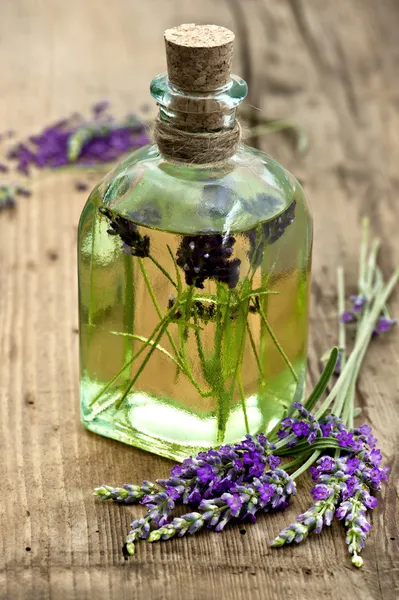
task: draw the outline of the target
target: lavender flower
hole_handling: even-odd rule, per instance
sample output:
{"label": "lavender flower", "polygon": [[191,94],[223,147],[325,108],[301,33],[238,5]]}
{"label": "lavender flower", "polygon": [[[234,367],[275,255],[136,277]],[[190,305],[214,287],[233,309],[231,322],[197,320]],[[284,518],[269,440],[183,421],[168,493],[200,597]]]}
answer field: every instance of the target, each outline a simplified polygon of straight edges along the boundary
{"label": "lavender flower", "polygon": [[387,332],[391,330],[393,326],[397,324],[397,320],[395,319],[390,319],[385,317],[381,317],[378,322],[373,332],[374,335],[379,335],[379,334]]}
{"label": "lavender flower", "polygon": [[241,261],[237,259],[230,260],[233,253],[233,247],[236,241],[234,237],[230,235],[213,234],[215,235],[184,236],[177,251],[177,257],[176,262],[184,271],[187,285],[194,285],[200,289],[204,288],[204,281],[207,279],[214,279],[219,282],[226,283],[230,289],[235,288],[238,282],[240,273],[240,265]]}
{"label": "lavender flower", "polygon": [[349,298],[352,304],[352,310],[355,312],[360,312],[363,308],[367,302],[367,300],[366,296],[362,295],[353,295],[349,297]]}
{"label": "lavender flower", "polygon": [[118,235],[121,239],[123,243],[122,247],[124,254],[130,254],[137,257],[148,257],[150,250],[150,239],[148,235],[142,236],[137,227],[133,222],[113,212],[105,206],[99,207],[99,212],[110,220],[110,229],[107,230],[108,234],[114,236]]}
{"label": "lavender flower", "polygon": [[374,508],[376,505],[376,501],[373,497],[374,502],[368,502],[368,505],[361,500],[362,496],[360,493],[359,497],[351,497],[347,500],[341,503],[336,512],[337,518],[343,521],[346,528],[346,542],[348,546],[348,550],[352,557],[352,564],[357,567],[363,566],[363,560],[359,555],[364,547],[365,540],[370,529],[371,525],[366,517],[366,512],[368,508]]}
{"label": "lavender flower", "polygon": [[133,115],[119,121],[106,114],[107,103],[101,102],[93,107],[94,120],[90,121],[85,120],[82,116],[74,114],[48,126],[39,134],[31,136],[28,141],[18,144],[8,152],[8,158],[17,162],[17,168],[23,174],[28,175],[32,166],[39,168],[55,168],[75,163],[83,165],[89,165],[107,162],[115,160],[128,151],[142,146],[148,143],[149,139],[144,125]]}
{"label": "lavender flower", "polygon": [[343,323],[351,323],[355,321],[356,321],[356,317],[354,313],[350,311],[346,311],[341,315],[340,320]]}
{"label": "lavender flower", "polygon": [[[296,200],[293,200],[290,206],[279,216],[264,223],[258,228],[253,228],[246,233],[250,246],[248,254],[250,260],[253,265],[259,266],[263,259],[265,246],[273,244],[280,239],[289,225],[293,223],[295,218]],[[268,204],[275,205],[276,203],[273,197],[262,194],[263,198],[261,199],[263,203]],[[259,202],[260,199],[258,194],[257,201]]]}
{"label": "lavender flower", "polygon": [[130,555],[135,555],[135,548],[134,543],[142,539],[147,539],[150,534],[150,528],[149,517],[143,519],[139,519],[132,522],[130,531],[126,539],[126,549]]}
{"label": "lavender flower", "polygon": [[318,436],[321,437],[321,429],[319,421],[317,421],[315,417],[306,410],[302,404],[297,402],[292,405],[299,413],[300,418],[286,418],[281,421],[281,427],[276,436],[281,440],[291,435],[295,436],[291,441],[287,442],[287,447],[294,447],[301,438],[305,438],[309,444],[312,444]]}
{"label": "lavender flower", "polygon": [[310,532],[321,533],[323,527],[331,525],[338,501],[339,497],[339,488],[336,484],[329,486],[314,486],[313,493],[314,498],[317,499],[316,503],[305,512],[297,517],[297,522],[293,523],[283,530],[280,533],[270,544],[274,547],[280,547],[293,542],[299,543],[305,540],[308,536]]}

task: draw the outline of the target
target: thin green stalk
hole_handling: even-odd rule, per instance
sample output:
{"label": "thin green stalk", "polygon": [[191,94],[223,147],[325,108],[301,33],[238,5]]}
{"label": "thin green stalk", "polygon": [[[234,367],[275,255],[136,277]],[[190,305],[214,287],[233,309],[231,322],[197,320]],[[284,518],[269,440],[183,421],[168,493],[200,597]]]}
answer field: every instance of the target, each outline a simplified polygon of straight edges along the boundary
{"label": "thin green stalk", "polygon": [[[124,311],[124,316],[123,320],[124,330],[130,334],[133,334],[134,329],[135,309],[134,277],[133,271],[134,267],[131,255],[124,255],[125,283],[125,291],[123,311]],[[134,347],[133,342],[127,337],[124,344],[124,361],[125,363],[131,359],[133,355]],[[129,377],[129,373],[127,373],[127,377]]]}
{"label": "thin green stalk", "polygon": [[320,455],[321,454],[321,450],[316,450],[316,451],[312,453],[312,454],[306,462],[302,464],[302,466],[294,472],[290,477],[294,480],[298,477],[310,467],[317,459]]}
{"label": "thin green stalk", "polygon": [[240,370],[237,376],[238,388],[239,388],[241,403],[242,408],[243,412],[246,431],[247,434],[250,433],[249,426],[248,418],[246,409],[245,398],[242,381],[242,377],[241,370]]}
{"label": "thin green stalk", "polygon": [[342,419],[349,429],[352,429],[354,425],[354,405],[356,386],[357,376],[353,376],[348,392],[343,411]]}
{"label": "thin green stalk", "polygon": [[295,381],[298,382],[298,377],[294,369],[292,364],[289,359],[276,337],[268,322],[261,306],[259,306],[259,312],[261,316],[263,322],[278,351],[291,372],[292,375]]}
{"label": "thin green stalk", "polygon": [[[155,341],[150,340],[146,337],[135,334],[133,334],[122,332],[111,331],[110,333],[114,335],[126,337],[135,340],[140,341],[148,345],[153,346]],[[175,357],[162,346],[158,344],[156,349],[161,352],[165,355],[180,368],[181,370],[182,366]]]}
{"label": "thin green stalk", "polygon": [[[200,394],[203,397],[210,397],[210,392],[204,391],[195,380],[192,374],[188,357],[185,351],[182,356],[181,355],[171,334],[166,327],[165,332],[176,356],[180,368]],[[162,314],[154,292],[148,277],[142,258],[139,258],[139,264],[148,291],[154,305],[156,311],[160,319],[162,319]],[[183,325],[179,324],[179,328]],[[182,349],[185,350],[185,345]]]}
{"label": "thin green stalk", "polygon": [[95,239],[96,225],[98,228],[100,222],[97,218],[97,205],[94,209],[93,221],[91,231],[91,242],[90,265],[90,291],[88,313],[88,325],[91,326],[93,325],[92,315],[94,302],[94,259],[96,255],[95,250]]}
{"label": "thin green stalk", "polygon": [[312,452],[311,452],[307,455],[302,455],[291,461],[282,465],[285,471],[286,470],[291,469],[298,466],[299,465],[303,464],[305,462]]}
{"label": "thin green stalk", "polygon": [[[145,268],[144,263],[142,258],[138,258],[140,269],[142,273],[147,289],[159,318],[162,319],[162,313],[158,303],[154,292],[150,282]],[[180,354],[174,341],[169,331],[167,329],[166,334],[173,349],[179,360],[180,358]]]}
{"label": "thin green stalk", "polygon": [[373,332],[374,325],[399,279],[399,269],[391,276],[391,277],[384,289],[380,292],[375,300],[372,308],[365,322],[362,326],[354,348],[338,380],[323,404],[316,413],[316,418],[320,418],[326,411],[332,402],[342,390],[346,396],[349,385],[348,380],[359,356],[368,344]]}
{"label": "thin green stalk", "polygon": [[132,363],[136,360],[150,343],[153,338],[162,325],[164,324],[166,320],[170,318],[171,311],[169,311],[161,321],[157,325],[153,331],[148,339],[148,342],[133,356],[99,392],[90,403],[89,406],[91,406],[96,403],[101,396],[108,391],[108,390],[117,380],[126,369],[130,367]]}
{"label": "thin green stalk", "polygon": [[248,322],[248,320],[246,325],[249,336],[249,338],[251,346],[259,372],[262,379],[264,382],[265,377],[263,371],[263,370],[256,347],[251,328]]}
{"label": "thin green stalk", "polygon": [[212,365],[211,374],[213,379],[209,382],[215,393],[217,401],[217,427],[218,431],[217,438],[217,443],[222,443],[225,436],[226,426],[230,408],[230,400],[224,387],[223,368],[222,358],[223,348],[223,343],[224,325],[225,319],[229,318],[229,313],[227,309],[223,309],[223,305],[219,303],[219,298],[223,302],[225,294],[221,283],[217,281],[217,302],[216,325],[214,351],[212,361]]}
{"label": "thin green stalk", "polygon": [[145,367],[151,357],[164,333],[169,323],[164,323],[164,325],[162,326],[153,346],[150,349],[137,371],[135,375],[127,387],[120,399],[115,402],[115,408],[119,409],[138,379]]}
{"label": "thin green stalk", "polygon": [[368,218],[364,218],[362,224],[362,236],[360,249],[359,270],[359,274],[358,287],[360,295],[365,293],[366,262],[367,260],[368,244],[369,222]]}
{"label": "thin green stalk", "polygon": [[[205,375],[207,371],[207,360],[205,356],[204,350],[202,342],[201,335],[198,329],[196,327],[195,332],[195,336],[197,345],[198,355],[200,360],[202,371],[204,375],[205,379],[207,379]],[[198,317],[196,311],[194,311],[194,322],[197,326],[198,324]]]}
{"label": "thin green stalk", "polygon": [[170,282],[175,288],[177,288],[177,284],[175,282],[167,272],[157,260],[151,255],[148,256],[148,257],[157,267],[164,275]]}
{"label": "thin green stalk", "polygon": [[372,292],[372,285],[375,274],[376,268],[376,262],[377,256],[381,243],[379,239],[374,239],[372,243],[370,252],[366,266],[365,281],[365,294],[368,299]]}
{"label": "thin green stalk", "polygon": [[[178,324],[178,331],[180,351],[184,364],[189,365],[189,358],[187,352],[188,329],[184,322],[179,321]],[[185,305],[184,310],[184,321],[187,322],[189,321],[191,314],[191,306],[194,293],[194,285],[191,285],[188,289],[186,293],[186,297],[184,300]]]}
{"label": "thin green stalk", "polygon": [[340,265],[337,270],[337,279],[338,301],[339,340],[339,355],[341,370],[345,367],[346,359],[346,330],[345,323],[341,321],[341,316],[345,310],[345,294],[344,271]]}

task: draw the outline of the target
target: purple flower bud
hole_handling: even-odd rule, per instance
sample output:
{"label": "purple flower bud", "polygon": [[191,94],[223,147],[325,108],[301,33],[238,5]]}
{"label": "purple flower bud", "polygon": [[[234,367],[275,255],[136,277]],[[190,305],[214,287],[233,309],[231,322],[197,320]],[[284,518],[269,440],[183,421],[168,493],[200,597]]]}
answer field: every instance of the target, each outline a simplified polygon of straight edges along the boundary
{"label": "purple flower bud", "polygon": [[355,440],[352,433],[345,431],[341,431],[336,437],[341,447],[347,447],[352,445],[355,441]]}
{"label": "purple flower bud", "polygon": [[382,460],[382,455],[380,450],[378,449],[372,449],[369,454],[367,458],[368,462],[370,462],[374,467],[378,467]]}
{"label": "purple flower bud", "polygon": [[297,422],[292,425],[292,429],[295,435],[299,437],[301,436],[305,436],[306,437],[309,433],[309,426],[308,424],[301,421],[300,421],[298,422]]}
{"label": "purple flower bud", "polygon": [[354,295],[349,298],[352,303],[352,307],[355,312],[359,312],[364,306],[367,301],[366,297],[362,295],[358,296]]}
{"label": "purple flower bud", "polygon": [[326,472],[330,472],[334,470],[335,468],[335,460],[327,456],[322,456],[318,461],[318,463],[320,471]]}
{"label": "purple flower bud", "polygon": [[327,498],[331,495],[333,494],[333,490],[327,486],[323,484],[318,484],[312,488],[311,493],[314,499],[317,500],[323,500]]}
{"label": "purple flower bud", "polygon": [[241,499],[238,494],[232,494],[226,493],[222,495],[221,499],[226,502],[227,506],[229,506],[230,510],[232,516],[237,517],[242,507],[243,503]]}
{"label": "purple flower bud", "polygon": [[278,466],[281,462],[280,458],[276,456],[269,456],[269,463],[271,468],[274,469]]}
{"label": "purple flower bud", "polygon": [[390,319],[383,317],[381,317],[378,322],[374,330],[374,334],[378,335],[382,333],[388,332],[395,324],[396,326],[397,320],[395,319]]}
{"label": "purple flower bud", "polygon": [[199,479],[202,483],[206,483],[214,479],[214,473],[212,467],[209,465],[205,465],[204,467],[198,468],[197,473],[197,475]]}
{"label": "purple flower bud", "polygon": [[374,509],[377,505],[377,498],[374,497],[369,494],[368,493],[366,497],[363,496],[363,502],[366,508],[370,509]]}
{"label": "purple flower bud", "polygon": [[351,312],[350,311],[346,311],[341,315],[340,320],[343,323],[351,323],[355,321],[356,319],[355,315]]}

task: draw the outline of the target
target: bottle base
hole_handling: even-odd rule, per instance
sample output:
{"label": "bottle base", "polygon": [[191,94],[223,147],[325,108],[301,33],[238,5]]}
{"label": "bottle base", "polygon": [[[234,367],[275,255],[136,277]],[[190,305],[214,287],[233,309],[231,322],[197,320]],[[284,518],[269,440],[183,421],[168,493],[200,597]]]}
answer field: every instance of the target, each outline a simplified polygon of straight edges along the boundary
{"label": "bottle base", "polygon": [[102,406],[92,410],[85,410],[82,405],[82,422],[88,430],[173,460],[181,462],[190,455],[226,444],[232,444],[241,440],[246,433],[255,434],[261,432],[268,434],[277,424],[284,414],[284,407],[276,401],[261,399],[256,395],[248,397],[245,402],[247,428],[245,427],[242,407],[238,404],[229,414],[221,441],[217,442],[220,436],[217,417],[213,414],[199,415],[190,411],[184,411],[172,404],[160,400],[139,392],[132,395],[123,409],[115,410],[114,399],[110,398]]}

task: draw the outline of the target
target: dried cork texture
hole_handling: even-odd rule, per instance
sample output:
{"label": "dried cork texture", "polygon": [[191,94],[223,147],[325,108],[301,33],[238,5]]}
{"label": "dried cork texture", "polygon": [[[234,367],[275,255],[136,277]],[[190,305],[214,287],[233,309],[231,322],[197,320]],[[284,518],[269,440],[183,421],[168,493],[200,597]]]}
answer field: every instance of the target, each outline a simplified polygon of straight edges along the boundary
{"label": "dried cork texture", "polygon": [[214,90],[224,85],[229,81],[233,55],[234,33],[224,27],[213,25],[206,25],[184,24],[172,29],[166,30],[164,35],[165,39],[168,74],[170,82],[181,89],[193,92],[205,92]]}

